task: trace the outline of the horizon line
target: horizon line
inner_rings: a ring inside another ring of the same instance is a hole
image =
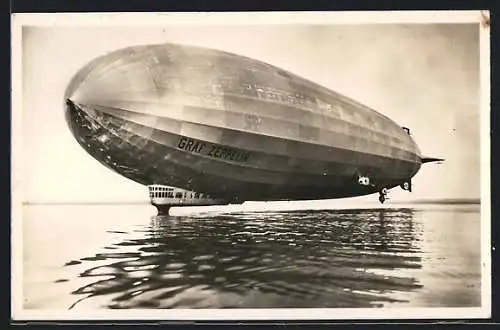
[[[136,200],[132,201],[23,201],[21,205],[151,205],[150,201],[141,201]],[[395,200],[390,203],[397,204],[481,204],[481,198],[438,198],[434,199],[426,199],[404,200]],[[247,202],[310,202],[323,201],[321,200],[286,200],[282,201],[244,201]],[[374,201],[359,201],[359,203],[371,203]]]

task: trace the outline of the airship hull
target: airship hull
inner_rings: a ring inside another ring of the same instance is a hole
[[[126,48],[98,58],[82,69],[73,79],[66,92],[66,117],[74,136],[86,151],[106,166],[128,178],[145,185],[160,184],[207,193],[219,197],[246,200],[314,199],[350,197],[368,194],[404,183],[417,173],[421,165],[420,152],[409,134],[393,121],[377,112],[314,83],[268,64],[237,55],[196,47],[164,44]],[[370,178],[370,185],[360,185],[357,180],[360,176]]]

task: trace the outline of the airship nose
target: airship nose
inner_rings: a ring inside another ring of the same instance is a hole
[[[74,102],[70,99],[66,99],[65,102],[65,111],[66,115],[72,114],[70,113],[73,111],[75,111],[75,106]]]
[[[120,163],[118,157],[121,151],[117,147],[116,141],[112,140],[108,127],[103,126],[100,117],[102,116],[99,111],[89,106],[74,101],[69,98],[65,100],[65,118],[72,134],[76,140],[83,148],[87,152],[101,163],[110,168],[115,170],[126,160],[122,154]]]
[[[65,118],[68,125],[72,133],[79,143],[85,142],[84,139],[85,136],[84,129],[90,127],[89,122],[88,114],[83,110],[84,108],[79,107],[70,99],[66,99],[65,104]]]
[[[70,99],[66,99],[65,104],[65,118],[72,134],[81,146],[82,145],[88,151],[97,147],[97,144],[103,143],[108,132],[96,119],[97,111],[82,104],[78,104]]]
[[[71,132],[75,135],[77,127],[75,126],[77,117],[77,110],[75,105],[71,99],[66,99],[65,104],[65,118],[67,123],[70,128]]]

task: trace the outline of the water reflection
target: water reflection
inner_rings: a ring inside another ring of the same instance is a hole
[[[412,209],[365,209],[365,210],[262,212],[203,215],[192,217],[153,217],[149,225],[138,229],[138,236],[106,247],[110,252],[67,262],[67,267],[80,262],[88,265],[80,277],[93,279],[90,283],[74,291],[75,302],[70,308],[77,307],[84,301],[100,298],[108,308],[221,308],[242,307],[246,308],[297,307],[370,307],[406,301],[401,294],[422,288],[410,271],[421,269],[421,223],[415,222]]]

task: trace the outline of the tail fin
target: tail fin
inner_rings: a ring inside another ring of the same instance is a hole
[[[421,160],[422,163],[425,164],[423,163],[436,162],[441,162],[445,160],[440,158],[426,157],[422,157]]]

